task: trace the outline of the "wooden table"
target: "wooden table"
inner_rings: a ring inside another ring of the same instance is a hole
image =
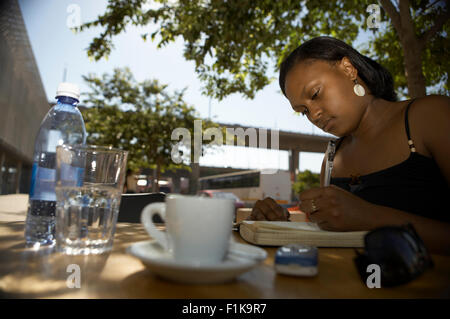
[[[354,250],[345,248],[319,248],[319,275],[311,278],[290,277],[276,274],[273,267],[275,248],[266,248],[269,256],[262,264],[227,284],[213,285],[186,285],[170,282],[154,276],[138,259],[126,254],[125,248],[134,242],[146,240],[150,238],[139,224],[118,223],[113,249],[110,253],[97,256],[67,256],[54,252],[50,249],[43,249],[36,251],[24,247],[24,227],[25,211],[19,210],[13,211],[0,201],[0,256],[0,292],[4,297],[15,298],[210,298],[390,298],[450,298],[450,256],[432,255],[436,267],[428,271],[415,281],[403,286],[392,288],[369,289],[361,280],[353,263]],[[66,267],[71,264],[79,264],[81,272],[81,288],[68,288],[66,283],[69,273]],[[242,241],[236,232],[233,236]]]

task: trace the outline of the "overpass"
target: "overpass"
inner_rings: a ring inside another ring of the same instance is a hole
[[[283,131],[278,131],[278,147],[274,144],[274,149],[289,151],[289,170],[291,174],[291,179],[294,183],[296,177],[299,172],[299,158],[300,152],[312,152],[325,153],[328,141],[335,138],[334,136],[316,135]],[[254,147],[261,144],[261,135],[265,130],[266,136],[266,149],[272,149],[272,141],[271,136],[273,131],[269,129],[255,127],[245,126],[238,124],[222,123],[218,123],[220,128],[233,129],[234,135],[241,136],[235,140],[233,145],[237,146]],[[220,174],[234,171],[238,171],[241,169],[210,167],[201,167],[198,163],[191,165],[192,173],[185,170],[179,170],[175,173],[169,172],[162,174],[163,177],[171,177],[174,185],[174,192],[179,191],[180,177],[189,178],[189,193],[194,194],[197,192],[198,178],[204,176]],[[239,144],[235,141],[239,138]],[[239,128],[238,132],[234,131]],[[255,140],[251,141],[252,137]]]
[[[329,135],[328,136],[322,135],[315,135],[278,130],[279,135],[278,149],[288,151],[289,153],[289,171],[296,176],[299,170],[299,152],[312,152],[325,153],[328,141],[336,137]],[[219,127],[234,128],[232,129],[242,128],[244,132],[249,133],[249,129],[259,133],[262,128],[245,126],[238,124],[219,123]],[[267,130],[267,148],[271,149],[271,134],[272,130]],[[246,134],[245,141],[245,146],[249,147],[250,141],[249,134]],[[259,140],[260,136],[258,133],[258,146],[260,142]]]

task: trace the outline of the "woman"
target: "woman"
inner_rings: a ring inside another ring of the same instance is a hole
[[[342,41],[329,37],[318,37],[304,43],[290,54],[281,65],[279,82],[281,89],[295,111],[303,114],[316,126],[338,137],[330,186],[311,189],[300,194],[300,209],[323,229],[337,231],[369,230],[386,225],[402,225],[408,222],[412,223],[430,251],[450,254],[450,212],[448,208],[450,177],[450,98],[437,95],[397,102],[392,78],[388,71],[371,59],[362,55]],[[288,220],[288,214],[269,197],[256,203],[250,218],[254,220]],[[321,187],[323,183],[324,161],[321,173]]]

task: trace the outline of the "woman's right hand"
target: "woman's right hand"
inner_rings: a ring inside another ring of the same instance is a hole
[[[289,221],[289,215],[288,211],[283,208],[275,202],[275,200],[269,197],[264,198],[266,199],[256,201],[255,205],[250,216],[249,216],[248,220],[258,220],[279,221]]]

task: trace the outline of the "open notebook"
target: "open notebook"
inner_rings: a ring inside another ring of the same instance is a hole
[[[242,238],[249,242],[257,245],[280,246],[292,243],[296,243],[320,247],[364,247],[364,237],[367,231],[335,232],[321,230],[315,223],[305,222],[282,222],[260,221],[243,221],[240,225],[240,234]]]

